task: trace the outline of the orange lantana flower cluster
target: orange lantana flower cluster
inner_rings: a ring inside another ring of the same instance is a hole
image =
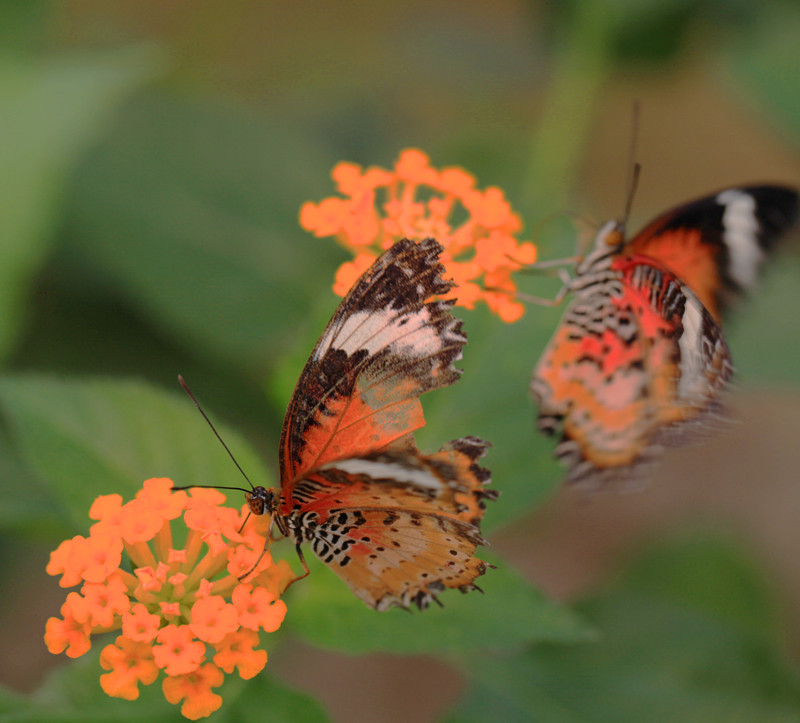
[[[300,221],[302,227],[320,237],[333,236],[356,257],[353,261],[344,263],[337,272],[333,291],[343,296],[358,278],[382,252],[404,237],[420,240],[432,236],[446,249],[441,257],[449,276],[457,285],[449,294],[459,305],[471,308],[481,299],[504,321],[513,322],[522,316],[525,308],[515,298],[516,286],[511,273],[536,261],[536,247],[531,242],[519,242],[516,237],[522,224],[499,188],[476,189],[476,179],[464,169],[454,167],[437,170],[431,167],[427,155],[420,150],[409,149],[402,152],[392,171],[376,167],[364,170],[357,164],[342,162],[334,167],[332,176],[342,197],[328,197],[317,204],[309,202],[301,206]]]
[[[221,506],[226,496],[215,490],[173,491],[170,479],[148,479],[133,500],[123,505],[120,494],[97,497],[88,515],[96,521],[87,537],[77,536],[63,542],[51,555],[47,573],[61,576],[61,587],[82,586],[79,592],[70,592],[61,610],[62,618],[51,617],[46,624],[45,642],[50,652],[77,657],[90,650],[92,634],[121,631],[116,640],[101,651],[100,664],[108,672],[100,676],[101,687],[108,695],[133,700],[139,697],[139,684],[152,685],[163,672],[162,692],[171,704],[182,702],[182,715],[193,720],[209,715],[220,707],[223,699],[211,690],[222,685],[224,674],[237,670],[244,680],[254,676],[266,666],[267,652],[258,648],[260,630],[275,632],[283,621],[287,607],[278,597],[294,577],[287,562],[274,563],[266,553],[244,583],[237,578],[249,571],[263,549],[265,538],[248,525],[242,528],[247,512]],[[185,526],[185,544],[179,550],[172,535],[181,517]],[[132,572],[122,563],[126,556]]]

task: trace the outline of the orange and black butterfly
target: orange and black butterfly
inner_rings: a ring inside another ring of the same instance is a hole
[[[454,383],[462,372],[454,367],[467,340],[460,323],[450,312],[453,302],[434,298],[448,292],[453,284],[443,279],[444,268],[438,258],[443,248],[431,238],[418,243],[404,239],[385,252],[356,282],[331,319],[304,367],[285,414],[280,445],[280,490],[257,487],[245,493],[252,514],[269,514],[280,532],[294,539],[302,561],[301,543],[309,543],[314,553],[348,584],[357,597],[380,611],[395,605],[425,609],[446,588],[471,591],[487,565],[475,557],[476,548],[485,543],[479,528],[486,500],[498,495],[487,488],[490,473],[477,462],[489,445],[472,436],[453,441],[431,455],[419,451],[412,433],[425,424],[419,395]]]
[[[563,291],[574,295],[556,332],[535,368],[530,388],[539,405],[539,427],[547,433],[561,433],[556,453],[569,467],[568,480],[593,484],[641,477],[641,468],[654,460],[664,446],[692,439],[701,423],[719,410],[721,392],[727,385],[733,369],[729,350],[720,327],[733,299],[753,286],[760,267],[779,237],[795,223],[798,213],[798,194],[795,188],[779,186],[733,187],[665,212],[628,241],[622,223],[611,221],[599,229],[590,252],[576,264],[574,278],[567,279]]]

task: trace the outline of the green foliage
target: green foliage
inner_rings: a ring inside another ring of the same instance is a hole
[[[797,92],[797,79],[800,73],[800,49],[795,41],[800,28],[800,10],[794,4],[768,4],[765,12],[761,13],[752,26],[758,31],[749,35],[732,48],[727,59],[727,70],[731,82],[737,83],[760,106],[774,114],[774,121],[783,126],[795,139],[800,131],[800,99]]]
[[[179,484],[241,484],[237,471],[189,400],[165,393],[140,382],[116,380],[66,381],[40,376],[0,379],[0,403],[22,459],[47,492],[39,497],[60,504],[76,530],[86,530],[88,520],[87,513],[96,496],[116,492],[129,500],[140,487],[143,480],[152,477],[169,477]],[[218,429],[241,464],[255,479],[268,486],[269,476],[256,456],[233,431],[220,424]]]
[[[79,170],[73,190],[69,234],[81,259],[89,262],[94,272],[117,287],[156,327],[225,362],[264,375],[305,324],[308,302],[330,286],[330,269],[345,257],[328,242],[317,240],[299,230],[298,213],[304,200],[329,190],[326,171],[336,159],[315,152],[308,139],[284,121],[156,95],[131,101],[116,132],[89,155]]]
[[[401,654],[424,653],[455,653],[483,648],[513,649],[533,641],[552,641],[566,643],[591,639],[592,633],[573,613],[549,601],[504,562],[480,552],[480,557],[498,563],[498,569],[490,569],[476,582],[486,594],[474,591],[462,596],[449,591],[441,596],[442,609],[434,605],[423,613],[394,609],[383,614],[364,616],[364,604],[357,600],[341,581],[323,571],[322,563],[308,561],[313,573],[294,589],[287,624],[295,634],[320,647],[354,653],[383,651]]]
[[[800,683],[795,671],[774,652],[771,637],[759,631],[763,606],[739,609],[746,620],[732,621],[726,601],[741,599],[742,589],[755,590],[762,583],[733,552],[716,542],[697,542],[657,551],[641,561],[631,579],[581,607],[602,634],[600,642],[565,647],[548,644],[534,645],[520,655],[475,658],[463,666],[477,683],[456,712],[446,719],[450,723],[484,720],[491,709],[493,718],[513,721],[619,723],[646,721],[709,723],[716,721],[795,721],[800,704]],[[699,581],[696,569],[700,561],[721,565],[721,576],[715,567],[705,567],[705,580]],[[703,599],[702,583],[712,586],[716,593]],[[668,570],[666,578],[657,580],[653,571]],[[643,585],[642,570],[650,583]]]
[[[108,697],[101,688],[98,679],[99,651],[92,651],[79,659],[54,671],[36,693],[28,699],[0,687],[0,715],[2,719],[31,723],[78,723],[82,721],[136,721],[144,719],[160,723],[185,721],[180,712],[180,707],[167,703],[158,685],[140,686],[140,696],[135,703]],[[248,682],[231,678],[217,691],[223,698],[223,706],[211,719],[217,723],[264,719],[265,715],[273,723],[324,723],[329,720],[319,704],[307,696],[293,691],[274,679],[263,674]]]
[[[3,237],[0,246],[0,357],[7,356],[25,316],[24,306],[28,295],[28,286],[42,263],[50,246],[53,229],[58,222],[64,177],[86,146],[105,128],[111,113],[130,92],[154,71],[154,55],[147,48],[138,48],[87,59],[68,57],[31,61],[12,56],[0,56],[0,137],[6,139],[0,173],[0,215],[3,219]]]
[[[189,401],[172,384],[177,370],[186,373],[242,467],[256,484],[272,485],[281,416],[300,370],[338,301],[330,291],[334,270],[347,256],[329,239],[315,239],[298,226],[300,204],[334,193],[329,171],[337,160],[389,166],[403,146],[430,151],[435,166],[464,165],[485,185],[501,185],[545,258],[573,253],[573,231],[540,237],[536,222],[569,209],[591,214],[597,202],[584,168],[587,141],[606,121],[607,99],[631,93],[631,77],[645,89],[680,69],[722,78],[732,103],[749,103],[754,122],[783,129],[786,148],[800,144],[800,14],[790,2],[588,0],[482,9],[481,4],[448,3],[415,9],[396,0],[348,11],[339,3],[320,3],[313,18],[268,4],[222,4],[199,11],[170,3],[137,15],[131,8],[40,2],[0,4],[0,127],[4,149],[0,172],[0,415],[0,531],[15,538],[14,555],[31,539],[51,545],[88,528],[87,512],[96,495],[118,493],[129,499],[147,477],[168,476],[180,484],[240,484],[239,474]],[[443,609],[379,614],[367,609],[332,572],[313,559],[311,576],[290,589],[284,635],[271,637],[274,646],[297,640],[344,653],[432,654],[462,671],[468,684],[449,721],[790,721],[798,718],[800,690],[795,672],[776,652],[781,623],[769,587],[755,565],[725,544],[684,540],[649,552],[612,588],[575,607],[550,601],[494,552],[479,553],[497,566],[478,581],[486,594],[442,594]],[[462,314],[468,339],[458,384],[423,397],[427,425],[417,436],[428,451],[469,433],[494,444],[485,459],[501,498],[488,505],[484,528],[491,539],[495,530],[528,514],[558,487],[563,470],[551,457],[553,442],[537,433],[527,387],[531,370],[562,311],[530,307],[521,322],[506,326],[482,308]],[[741,381],[798,388],[800,341],[793,311],[800,302],[796,242],[726,332]],[[27,721],[184,720],[154,684],[134,703],[107,698],[98,685],[100,640],[90,655],[63,664],[29,696],[0,687],[0,719]],[[323,706],[263,674],[249,683],[229,676],[216,720],[325,721]],[[13,582],[34,599],[55,582],[37,567]],[[548,295],[552,280],[532,276],[521,284],[531,294]],[[627,141],[613,149],[623,179]],[[294,560],[291,543],[275,543],[275,554]],[[44,617],[29,639],[40,646]],[[707,111],[691,105],[687,118]]]

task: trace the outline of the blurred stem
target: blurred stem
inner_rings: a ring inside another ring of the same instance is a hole
[[[610,39],[612,24],[611,15],[605,3],[589,2],[576,2],[574,6],[574,14],[555,42],[555,69],[552,75],[551,87],[532,142],[526,193],[545,213],[566,208],[578,161],[588,130],[595,119],[594,106],[600,89],[608,77],[610,68]]]

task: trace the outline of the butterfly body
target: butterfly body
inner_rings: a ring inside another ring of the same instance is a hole
[[[567,282],[573,296],[560,325],[534,371],[531,388],[540,408],[539,426],[544,432],[562,432],[556,453],[569,467],[568,479],[593,484],[639,478],[665,445],[684,442],[719,412],[722,394],[733,372],[730,353],[719,326],[732,301],[756,281],[758,269],[778,237],[796,220],[798,199],[796,190],[776,185],[728,189],[663,214],[628,241],[619,222],[608,222],[597,234],[593,248],[575,268],[575,277]]]
[[[473,555],[478,545],[485,544],[479,529],[485,501],[497,495],[486,488],[490,473],[476,463],[489,445],[472,436],[453,441],[434,454],[418,451],[412,432],[424,425],[420,394],[455,382],[461,372],[453,366],[466,342],[460,322],[449,313],[453,302],[431,299],[446,293],[452,284],[442,279],[441,246],[431,238],[418,243],[404,239],[383,254],[352,288],[328,324],[304,368],[287,409],[280,442],[281,490],[256,489],[246,495],[252,514],[270,514],[279,530],[298,545],[309,543],[313,552],[346,582],[353,592],[368,605],[382,611],[394,606],[426,608],[447,587],[469,592],[487,566]]]

